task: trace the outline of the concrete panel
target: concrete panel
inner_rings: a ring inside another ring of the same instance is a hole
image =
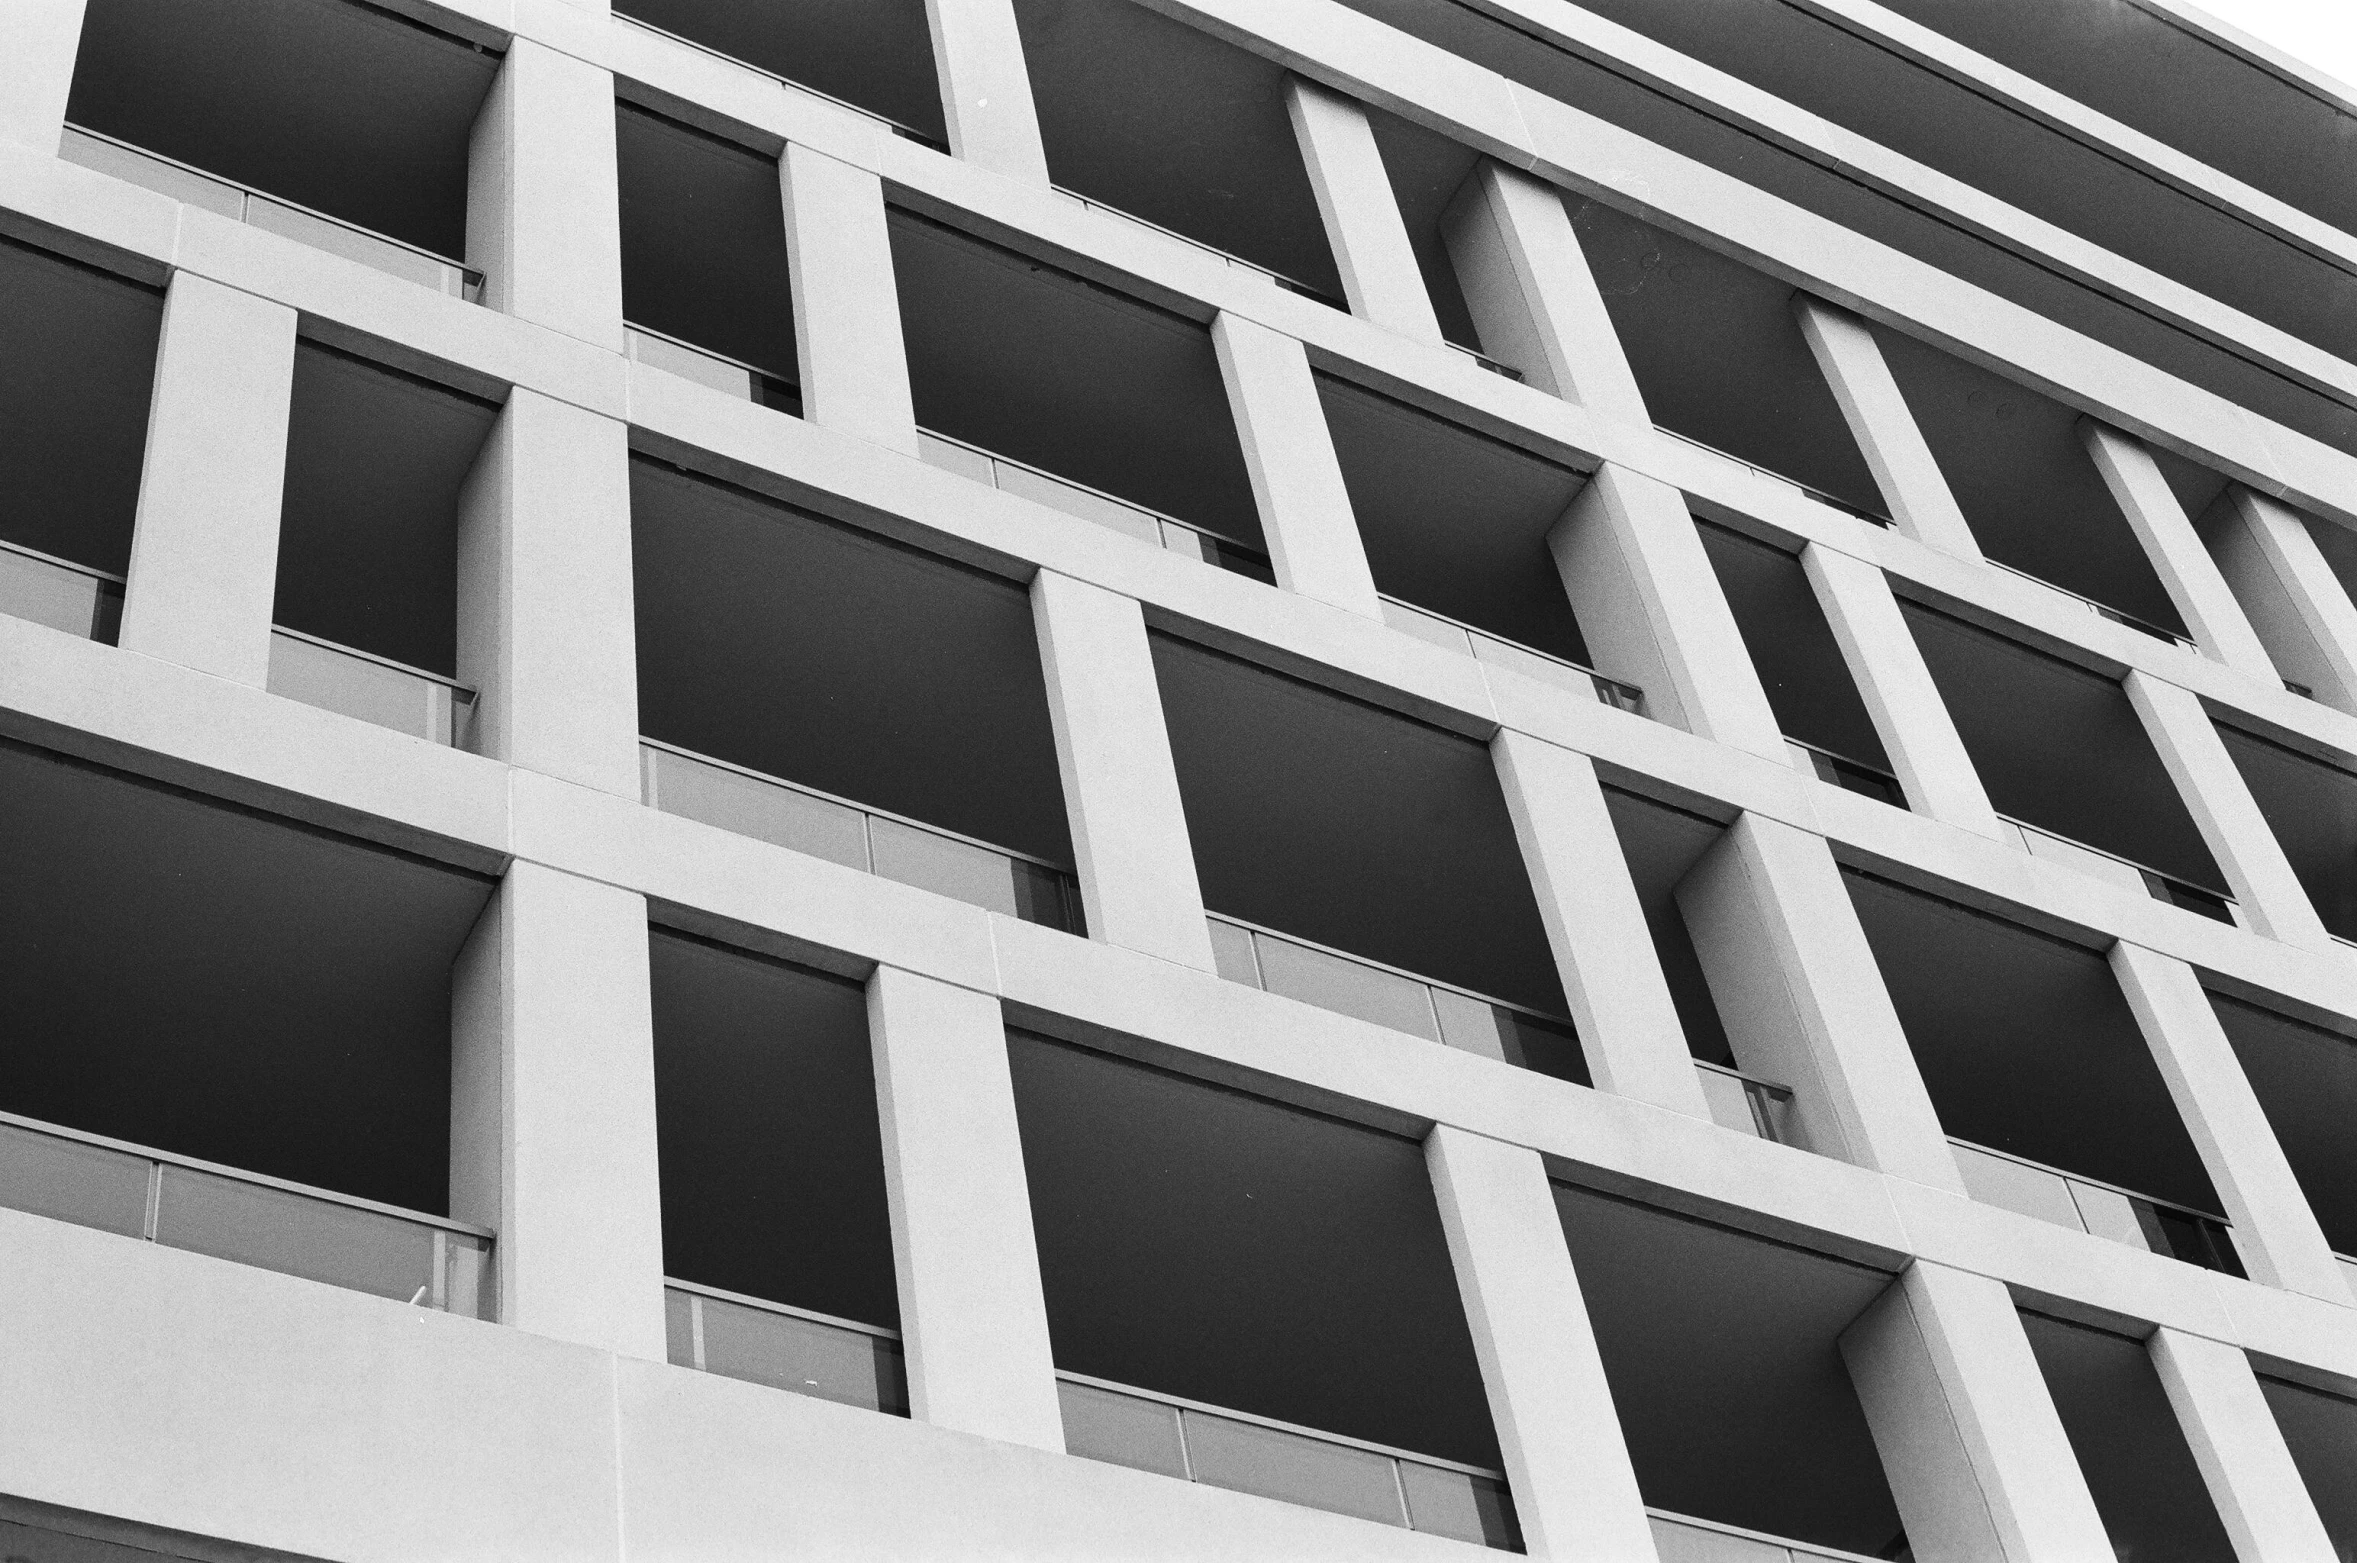
[[[612,74],[526,37],[512,40],[492,90],[479,111],[470,146],[467,261],[485,274],[482,304],[617,353],[623,348],[618,192]]]
[[[1031,87],[1011,0],[926,0],[936,69],[953,156],[996,174],[1045,187],[1049,178]]]
[[[2271,660],[2281,674],[2306,686],[2316,700],[2340,712],[2357,714],[2357,608],[2323,556],[2301,516],[2273,500],[2236,485],[2200,519],[2203,537]]]
[[[2097,468],[2195,642],[2211,657],[2270,685],[2280,679],[2262,643],[2148,449],[2131,438],[2090,419],[2082,419],[2079,432]]]
[[[76,61],[86,0],[21,0],[0,14],[0,137],[22,143],[44,154],[54,154],[58,145]]]
[[[2225,1525],[2240,1563],[2337,1563],[2340,1555],[2323,1525],[2247,1357],[2235,1346],[2178,1331],[2156,1330],[2147,1347],[2155,1371],[2175,1413],[2221,1522]]]
[[[916,453],[915,418],[881,184],[876,175],[789,141],[780,162],[797,344],[805,418],[911,456]]]
[[[1352,99],[1299,77],[1286,79],[1286,104],[1351,312],[1376,325],[1437,345],[1441,340],[1440,328],[1364,107]]]
[[[1900,531],[1916,541],[1966,559],[1979,559],[1981,551],[1870,330],[1861,320],[1805,294],[1795,294],[1793,306],[1800,325]]]

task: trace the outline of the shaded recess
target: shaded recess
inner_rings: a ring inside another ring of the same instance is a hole
[[[499,414],[493,404],[305,340],[296,347],[273,620],[277,624],[449,677],[456,675],[456,560],[460,493]]]
[[[2132,706],[2116,682],[1903,599],[1901,609],[1995,811],[2221,895],[2229,894],[2222,876]]]
[[[1891,1282],[1883,1272],[1558,1183],[1554,1196],[1642,1496],[1651,1507],[1874,1557],[1893,1557],[1901,1523],[1838,1345],[1841,1334]]]
[[[899,1316],[864,990],[861,984],[657,928],[649,941],[665,1275],[886,1328],[898,1328]]]
[[[2357,1256],[2357,1041],[2245,1002],[2213,994],[2211,1003],[2313,1214],[2335,1252]]]
[[[489,879],[14,743],[0,742],[0,793],[11,828],[0,839],[0,990],[9,994],[9,1065],[0,1074],[0,1110],[434,1215],[447,1212],[452,962],[494,888]]]
[[[1588,479],[1584,474],[1330,376],[1319,375],[1317,388],[1378,592],[1585,666],[1591,660],[1547,538]]]
[[[631,466],[635,601],[641,730],[648,737],[1069,867],[1072,856],[1029,599],[1020,585],[644,458]]]
[[[1479,743],[1157,632],[1152,647],[1186,818],[1207,908],[1557,1017],[1566,1004],[1489,752]]]
[[[2090,950],[1854,870],[1843,878],[1941,1126],[1952,1137],[2215,1215],[2220,1203],[2133,1014],[2104,958]]]
[[[2171,1563],[2234,1563],[2237,1554],[2209,1498],[2206,1484],[2142,1342],[2024,1310],[2019,1316],[2100,1518],[2119,1558],[2167,1560]]]
[[[1422,1149],[1416,1142],[1018,1031],[1008,1041],[1053,1351],[1059,1368],[1494,1470],[1499,1450]]]
[[[0,239],[0,296],[11,301],[0,322],[0,488],[10,499],[0,511],[0,540],[119,575],[128,569],[163,306],[161,292],[50,253]]]
[[[1740,1068],[1675,893],[1685,876],[1719,839],[1726,828],[1717,822],[1607,786],[1604,797],[1691,1055],[1697,1059],[1731,1068]]]
[[[1666,429],[1777,473],[1873,516],[1885,515],[1886,505],[1796,320],[1792,286],[1601,203],[1569,199],[1574,227],[1653,421]]]
[[[2357,942],[2357,774],[2231,726],[2218,725],[2218,733],[2303,888],[2330,933]]]
[[[740,0],[624,0],[613,9],[748,64],[898,122],[941,144],[947,141],[925,0],[767,0],[756,5]]]
[[[1258,513],[1209,331],[1202,325],[898,208],[889,212],[891,244],[917,420],[924,427],[1167,514],[1257,548],[1262,544]]]
[[[1342,289],[1285,102],[1285,68],[1129,0],[1014,0],[1050,175],[1057,185],[1266,268],[1337,301]]]
[[[66,116],[71,122],[450,258],[465,258],[470,136],[500,65],[497,54],[378,8],[339,0],[89,0]]]
[[[616,113],[623,304],[626,320],[739,361],[790,385],[800,381],[778,160],[624,102]]]
[[[1699,534],[1781,731],[1788,737],[1888,773],[1890,762],[1801,562],[1792,554],[1715,524],[1698,521]]]
[[[1444,218],[1482,160],[1480,152],[1405,119],[1369,105],[1364,108],[1445,341],[1478,352],[1484,350],[1445,239]]]
[[[2357,1556],[2357,1484],[2349,1481],[2349,1472],[2357,1469],[2357,1401],[2262,1373],[2258,1380],[2305,1487],[2338,1556]]]

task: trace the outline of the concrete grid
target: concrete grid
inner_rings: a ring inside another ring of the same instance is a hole
[[[1009,0],[931,0],[952,153],[929,150],[844,107],[610,16],[601,0],[464,0],[400,8],[506,51],[473,147],[467,257],[489,276],[481,304],[461,302],[58,159],[79,0],[21,0],[0,26],[0,225],[169,288],[119,647],[0,618],[0,717],[8,734],[505,877],[458,970],[452,1213],[498,1231],[503,1325],[458,1321],[0,1210],[0,1492],[323,1557],[1106,1556],[1444,1557],[1454,1544],[1065,1456],[1001,1028],[1008,1017],[1114,1047],[1171,1049],[1211,1079],[1282,1081],[1305,1102],[1422,1138],[1531,1556],[1650,1558],[1652,1544],[1547,1186],[1552,1174],[1904,1273],[1844,1346],[1918,1558],[2080,1559],[2112,1555],[2015,1311],[2016,1301],[2142,1333],[2219,1512],[2246,1560],[2334,1556],[2258,1392],[2251,1357],[2357,1389],[2357,1305],[2204,998],[2204,984],[2357,1033],[2357,953],[2328,936],[2209,723],[2214,711],[2320,752],[2357,756],[2357,616],[2290,509],[2357,525],[2357,462],[2014,306],[1324,0],[1151,0],[1302,74],[1289,105],[1353,311],[1349,316],[1050,191]],[[1091,938],[1083,941],[642,806],[626,461],[635,449],[912,538],[1030,584]],[[1489,743],[1597,1089],[1519,1071],[1217,978],[1147,652],[1148,625],[1198,639]],[[666,1366],[645,930],[650,916],[866,971],[914,1420],[899,1422]],[[1208,319],[1279,579],[1274,591],[919,461],[884,226],[888,195]],[[1850,864],[2104,945],[2231,1220],[2245,1281],[1970,1201],[1843,888]],[[435,747],[265,691],[292,355],[298,335],[433,372],[504,405],[461,523],[461,671],[481,692],[475,752]],[[1315,397],[1313,366],[1597,471],[1574,516],[1582,625],[1646,686],[1657,721],[1586,703],[1386,626]],[[1653,429],[1553,186],[1618,198],[1804,288],[1803,327],[1895,517],[1889,530]],[[2227,927],[2008,845],[1896,606],[1936,602],[2121,680],[2247,917]],[[779,156],[807,416],[787,419],[624,357],[612,104],[616,94],[731,125]],[[1861,317],[1899,326],[2087,412],[2089,447],[2198,645],[2166,645],[1983,560]],[[1712,1124],[1602,803],[1605,782],[1736,820],[1705,872],[1779,1056],[1838,1160]],[[1796,547],[1911,805],[1902,812],[1828,786],[1794,766],[1697,536],[1688,506]],[[1480,330],[1534,369],[1518,386],[1442,345],[1360,104],[1398,113],[1490,154],[1458,255]],[[2247,486],[2223,572],[2159,479],[2146,444],[2193,456]]]

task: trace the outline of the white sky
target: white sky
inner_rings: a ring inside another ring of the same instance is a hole
[[[2357,0],[2191,0],[2218,19],[2357,89]]]

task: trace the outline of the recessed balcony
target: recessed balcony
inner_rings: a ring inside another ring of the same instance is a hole
[[[906,138],[947,151],[946,134],[926,6],[919,0],[798,0],[791,5],[747,4],[740,0],[624,0],[613,12],[620,19],[770,76],[793,89],[829,97],[879,121]]]

